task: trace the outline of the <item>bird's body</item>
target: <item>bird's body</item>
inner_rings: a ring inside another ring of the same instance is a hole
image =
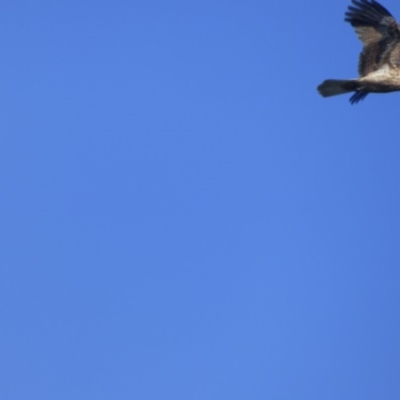
[[[346,15],[345,21],[350,23],[355,29],[357,35],[363,44],[363,49],[360,55],[358,68],[359,78],[350,80],[326,80],[317,88],[321,95],[325,97],[354,92],[350,100],[352,104],[362,100],[369,93],[386,93],[400,90],[400,27],[390,13],[375,0],[352,0],[353,6],[349,6]]]

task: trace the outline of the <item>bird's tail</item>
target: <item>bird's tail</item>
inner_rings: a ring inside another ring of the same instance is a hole
[[[359,87],[359,82],[356,80],[343,80],[327,79],[316,88],[322,96],[325,97],[333,96],[343,94],[357,90]]]

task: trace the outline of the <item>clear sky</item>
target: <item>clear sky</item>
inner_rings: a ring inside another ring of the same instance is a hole
[[[400,394],[400,93],[370,96],[352,107],[346,95],[323,100],[315,89],[325,78],[351,78],[357,76],[357,58],[361,47],[350,25],[342,21],[349,1],[213,0],[117,0],[19,1],[3,0],[0,7],[1,80],[0,87],[0,322],[0,400],[109,399],[172,400],[292,400],[399,400]],[[400,19],[399,2],[388,0],[383,4]]]

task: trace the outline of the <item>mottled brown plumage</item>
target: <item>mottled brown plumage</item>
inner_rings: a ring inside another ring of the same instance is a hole
[[[353,5],[349,6],[345,16],[345,21],[350,23],[355,29],[357,35],[363,44],[363,48],[359,58],[358,72],[360,78],[351,80],[326,80],[317,88],[321,95],[326,97],[355,91],[349,100],[352,104],[364,99],[369,92],[384,93],[400,90],[400,26],[389,12],[375,0],[352,0]]]

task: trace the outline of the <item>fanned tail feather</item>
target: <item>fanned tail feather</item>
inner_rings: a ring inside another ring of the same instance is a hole
[[[323,97],[327,97],[334,96],[351,92],[356,91],[350,99],[350,101],[352,104],[356,103],[364,98],[369,93],[362,90],[360,84],[357,80],[345,80],[327,79],[316,88]]]
[[[318,86],[318,90],[320,94],[324,97],[328,97],[342,94],[350,92],[355,90],[353,83],[353,81],[349,80],[342,80],[328,79]]]

